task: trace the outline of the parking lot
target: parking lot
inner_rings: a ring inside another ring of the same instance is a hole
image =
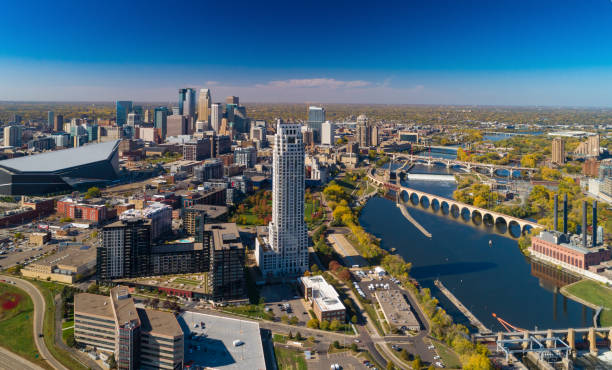
[[[305,301],[294,285],[288,284],[276,284],[264,286],[261,291],[261,296],[264,297],[267,309],[271,310],[274,314],[277,320],[286,315],[290,318],[293,316],[297,317],[300,325],[305,325],[311,317],[308,311],[308,302]]]
[[[338,364],[340,367],[340,369],[348,369],[352,370],[357,369],[368,369],[368,367],[363,363],[364,359],[357,358],[349,351],[332,354],[320,356],[316,354],[314,360],[307,360],[308,368],[309,369],[326,370],[330,370],[333,364]]]
[[[389,277],[388,275],[380,276],[377,274],[369,274],[364,271],[364,274],[356,273],[354,275],[358,281],[357,283],[361,290],[364,294],[366,298],[375,301],[376,299],[372,294],[377,290],[385,290],[400,289],[395,279]]]

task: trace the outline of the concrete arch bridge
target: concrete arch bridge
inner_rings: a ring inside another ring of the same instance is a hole
[[[535,228],[545,228],[545,226],[537,223],[490,210],[478,207],[444,197],[410,188],[386,182],[369,173],[368,178],[378,186],[393,190],[397,193],[398,201],[411,202],[415,205],[420,204],[426,208],[430,207],[435,211],[440,210],[451,215],[455,218],[461,217],[465,220],[472,220],[475,224],[479,225],[483,223],[486,225],[505,225],[508,230],[513,226],[517,226],[523,234],[529,230]]]

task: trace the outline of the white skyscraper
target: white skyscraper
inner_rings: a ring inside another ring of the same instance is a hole
[[[221,121],[223,117],[223,108],[221,104],[219,103],[213,103],[211,106],[211,127],[214,131],[218,133],[221,123]]]
[[[321,129],[321,143],[322,145],[333,146],[335,139],[335,126],[332,122],[327,121],[322,124]]]
[[[277,123],[277,130],[274,139],[273,164],[273,177],[272,220],[268,226],[267,235],[256,238],[256,259],[261,271],[264,276],[273,275],[301,275],[308,267],[308,243],[307,228],[304,218],[305,158],[300,124],[283,123],[280,119]]]

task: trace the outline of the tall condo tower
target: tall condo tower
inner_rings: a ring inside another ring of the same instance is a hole
[[[221,123],[223,116],[223,108],[221,104],[219,103],[213,103],[211,106],[211,118],[210,123],[211,127],[214,131],[218,133],[221,125]]]
[[[256,258],[259,266],[264,276],[277,275],[301,275],[308,267],[308,245],[307,228],[304,218],[304,201],[305,179],[304,148],[302,140],[301,125],[293,123],[285,123],[279,119],[277,123],[273,155],[272,219],[268,226],[267,235],[257,239],[256,246]]]
[[[205,88],[201,88],[198,100],[198,107],[197,122],[210,122],[211,98],[210,90]]]

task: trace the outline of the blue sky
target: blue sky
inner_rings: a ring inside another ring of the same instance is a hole
[[[210,87],[215,101],[227,95],[239,95],[244,102],[317,102],[437,104],[546,105],[612,106],[612,0],[506,0],[334,1],[68,1],[26,1],[4,3],[0,25],[0,100],[111,100],[120,99],[174,101],[178,87]]]

